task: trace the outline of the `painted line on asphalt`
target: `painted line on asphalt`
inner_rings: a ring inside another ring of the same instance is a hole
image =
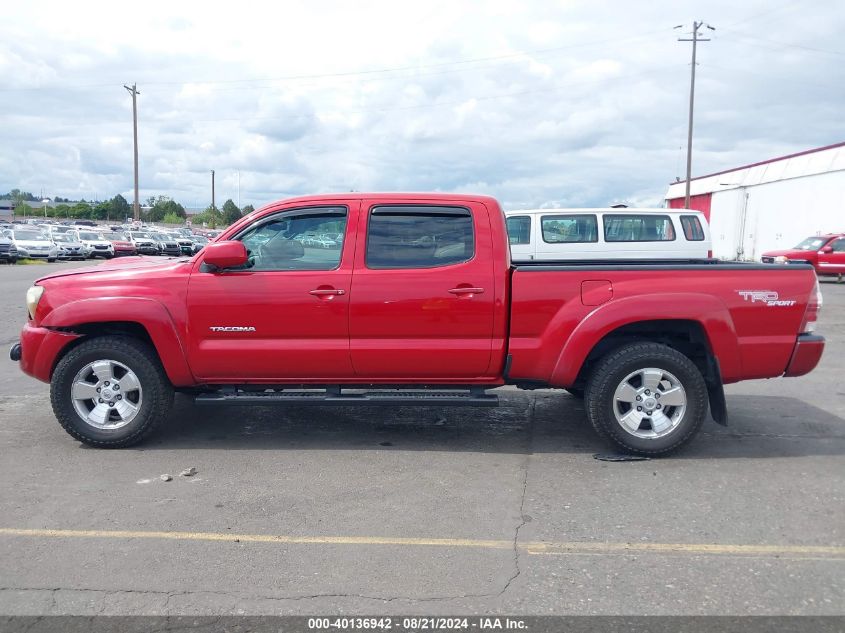
[[[381,546],[419,546],[511,550],[515,547],[513,541],[447,538],[423,538],[356,536],[305,536],[196,532],[109,530],[87,530],[0,528],[0,536],[39,537],[48,538],[129,539],[156,539],[161,540],[287,544],[358,545]],[[518,548],[535,555],[596,554],[632,554],[636,553],[718,555],[743,555],[777,557],[798,556],[845,560],[845,546],[784,545],[756,545],[701,543],[627,543],[574,541],[576,542],[524,542],[516,544]]]

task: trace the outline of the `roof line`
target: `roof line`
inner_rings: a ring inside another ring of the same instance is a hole
[[[845,146],[845,141],[825,146],[802,151],[741,166],[700,176],[692,177],[691,181],[702,179],[751,168],[780,161],[827,150]],[[669,186],[685,182],[685,178],[671,182]]]

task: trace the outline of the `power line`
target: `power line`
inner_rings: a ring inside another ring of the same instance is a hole
[[[735,22],[719,28],[724,29],[730,29],[736,26],[753,20],[757,23],[761,22],[760,18],[764,18],[778,12],[786,8],[793,8],[803,2],[800,0],[797,1],[791,0],[788,2],[783,4],[751,15],[736,22]]]
[[[613,81],[617,82],[633,78],[662,73],[668,70],[679,70],[682,66],[673,65],[647,69],[639,72],[618,76],[559,84],[553,87],[494,94],[486,96],[471,96],[461,99],[403,106],[364,108],[353,110],[343,110],[343,114],[364,114],[376,112],[380,113],[424,109],[432,109],[464,104],[471,100],[479,102],[491,101],[529,95],[544,94],[558,92],[576,87],[600,84]],[[263,117],[259,116],[203,119],[165,118],[159,118],[147,119],[149,124],[184,123],[239,122],[268,120],[291,120],[314,117],[320,113],[301,114],[272,116]],[[118,121],[68,121],[67,125],[79,126],[84,125],[109,125],[118,124]]]
[[[624,38],[611,38],[542,49],[524,51],[507,54],[419,65],[327,73],[289,75],[273,77],[221,80],[150,81],[144,83],[147,88],[159,86],[189,85],[218,85],[269,82],[332,79],[348,77],[364,77],[382,74],[394,74],[425,69],[443,68],[460,65],[467,65],[481,62],[515,60],[530,56],[541,57],[548,54],[581,48],[623,43],[646,38],[665,31],[665,28]],[[87,89],[113,86],[112,82],[97,84],[8,88],[1,88],[0,92],[37,91],[57,89]],[[477,66],[464,69],[457,69],[453,72],[477,70]],[[480,67],[484,69],[495,66]]]
[[[771,45],[763,47],[771,50],[779,50],[784,47],[836,56],[845,56],[845,52],[817,48],[800,44],[771,40],[762,38],[731,29],[725,29],[739,37],[740,40],[752,40],[746,44],[753,44],[757,42]]]

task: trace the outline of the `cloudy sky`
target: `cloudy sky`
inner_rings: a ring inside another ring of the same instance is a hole
[[[49,196],[105,198],[121,193],[132,201],[131,99],[122,84],[138,82],[141,197],[165,194],[192,208],[210,203],[210,170],[216,170],[218,203],[230,196],[247,205],[305,193],[344,191],[455,191],[493,194],[509,208],[603,205],[619,201],[647,205],[660,205],[669,182],[684,174],[690,45],[675,41],[698,18],[717,27],[699,48],[694,175],[845,140],[845,5],[840,0],[656,1],[642,2],[582,0],[329,2],[320,0],[267,2],[28,2],[5,8],[0,27],[0,192],[18,188]]]

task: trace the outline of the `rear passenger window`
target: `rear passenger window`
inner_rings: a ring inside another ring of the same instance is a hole
[[[683,231],[687,241],[702,241],[705,239],[704,232],[698,217],[696,216],[683,215],[680,218]]]
[[[515,245],[530,244],[531,222],[531,218],[527,216],[513,216],[507,218],[507,230],[510,244]]]
[[[369,268],[389,269],[394,268],[427,268],[443,266],[468,261],[474,256],[474,235],[472,217],[468,209],[456,207],[412,206],[383,206],[372,209],[369,221],[366,254],[366,263]]]
[[[597,220],[595,215],[549,215],[541,217],[541,229],[543,241],[547,243],[566,243],[597,242]]]
[[[605,242],[634,242],[667,241],[675,240],[675,232],[670,217],[666,215],[645,215],[628,214],[624,215],[603,215]]]

